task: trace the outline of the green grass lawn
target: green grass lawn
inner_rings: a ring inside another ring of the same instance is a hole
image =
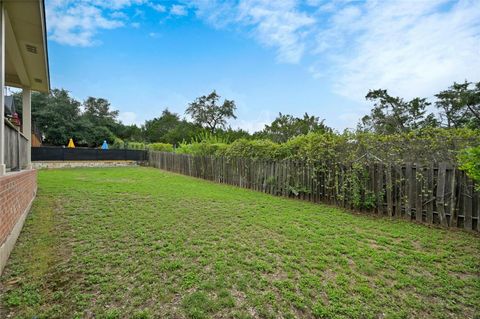
[[[351,214],[332,207],[276,197],[147,168],[112,168],[108,169],[80,169],[40,171],[38,196],[0,282],[0,318],[337,318],[478,318],[480,299],[480,238],[475,234],[431,228],[407,222]]]

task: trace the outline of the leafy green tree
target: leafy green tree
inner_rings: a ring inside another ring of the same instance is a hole
[[[87,125],[84,126],[84,130],[81,135],[83,139],[81,144],[91,147],[97,147],[101,145],[105,139],[109,144],[113,144],[116,137],[111,131],[108,127],[95,125],[87,122]]]
[[[143,129],[134,124],[129,125],[125,125],[122,123],[118,123],[113,133],[119,138],[125,141],[143,141],[144,139],[144,134]]]
[[[84,111],[81,117],[82,117],[81,122],[83,126],[82,137],[82,143],[92,147],[100,146],[106,139],[110,144],[113,143],[116,136],[113,132],[117,131],[119,125],[118,118],[119,110],[112,110],[109,101],[103,98],[88,97],[83,103]]]
[[[477,184],[477,190],[480,190],[480,146],[475,147],[471,147],[466,149],[459,154],[458,158],[460,165],[460,169],[464,170],[468,176],[474,180]]]
[[[440,111],[440,116],[442,125],[448,128],[454,127],[457,128],[467,126],[473,128],[480,128],[480,82],[475,84],[466,81],[463,83],[455,83],[446,90],[442,91],[436,95],[437,99],[435,105]]]
[[[228,119],[232,118],[236,119],[235,111],[236,109],[235,101],[225,99],[222,104],[218,104],[220,97],[215,90],[213,92],[206,96],[205,95],[197,98],[194,102],[190,103],[185,112],[190,115],[196,124],[198,124],[206,128],[213,133],[219,128],[224,128]]]
[[[166,136],[168,132],[176,128],[180,123],[180,119],[178,114],[171,112],[166,108],[162,113],[160,117],[145,121],[144,131],[145,139],[149,142],[161,142],[166,143]]]
[[[103,98],[88,97],[83,103],[84,111],[83,116],[89,120],[94,126],[102,126],[107,128],[113,131],[118,124],[118,120],[117,122],[119,111],[117,110],[111,110],[109,101]]]
[[[306,113],[300,118],[285,114],[279,113],[278,117],[269,125],[265,126],[264,130],[254,135],[259,138],[267,138],[277,143],[282,143],[296,136],[305,135],[312,132],[321,133],[332,132],[331,128],[324,124],[324,120],[320,120],[319,117],[311,116]]]
[[[473,121],[475,122],[474,127],[476,128],[480,128],[480,82],[477,82],[474,86],[474,88],[469,91],[466,98],[466,103],[467,107],[470,111],[473,116]]]
[[[430,103],[424,98],[415,98],[410,101],[406,101],[399,97],[390,96],[386,90],[379,89],[377,90],[372,90],[366,95],[366,99],[374,102],[374,107],[369,115],[363,117],[359,126],[360,130],[370,131],[382,134],[389,134],[402,133],[428,126],[437,126],[437,122],[433,114],[426,115],[426,110]]]
[[[34,92],[32,95],[32,118],[44,136],[44,143],[54,145],[66,145],[71,137],[75,139],[80,135],[83,128],[78,125],[80,117],[80,103],[70,96],[69,91],[62,89],[54,89],[48,94]],[[21,94],[18,94],[19,105],[21,105]]]
[[[43,143],[49,145],[66,145],[71,137],[75,141],[76,145],[83,146],[97,146],[102,144],[103,140],[112,143],[117,135],[122,138],[131,139],[133,135],[135,139],[141,139],[141,130],[135,126],[125,126],[118,121],[118,111],[111,110],[110,104],[107,99],[90,97],[83,102],[84,111],[82,114],[81,110],[81,103],[70,96],[69,91],[62,89],[52,89],[50,94],[32,92],[32,119],[40,130],[44,138]],[[16,105],[21,105],[22,101],[21,93],[16,93],[14,97]],[[21,108],[19,110],[21,114]]]
[[[33,91],[31,97],[32,116],[38,115],[41,110],[45,109],[48,102],[49,96],[49,94],[37,92]],[[22,119],[23,110],[22,103],[22,92],[17,92],[13,94],[14,102],[14,103],[16,107],[16,111]]]
[[[176,146],[183,142],[188,142],[194,139],[194,137],[202,133],[202,132],[206,130],[199,125],[194,123],[189,122],[184,119],[179,122],[176,126],[171,129],[165,134],[163,139],[165,143],[169,143]]]

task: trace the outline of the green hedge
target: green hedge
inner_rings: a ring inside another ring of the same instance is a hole
[[[137,142],[127,142],[125,146],[125,148],[135,150],[145,150],[147,148],[145,143]]]
[[[221,155],[228,157],[241,157],[246,158],[269,159],[275,159],[280,157],[279,154],[280,144],[275,143],[269,140],[256,140],[238,139],[226,147],[221,151]]]
[[[125,144],[123,140],[119,138],[115,138],[111,147],[113,149],[123,149],[125,148]]]
[[[426,164],[445,161],[456,163],[458,154],[466,148],[480,146],[480,131],[467,129],[435,129],[427,129],[401,134],[383,135],[361,132],[345,132],[341,134],[331,133],[312,133],[295,137],[284,143],[278,144],[268,140],[255,140],[239,139],[230,144],[207,141],[183,143],[175,150],[181,154],[204,155],[266,159],[283,159],[304,160],[314,162],[323,162],[327,161],[341,163],[349,163],[375,160],[393,164],[408,162]]]
[[[200,142],[186,143],[181,143],[175,151],[180,154],[188,154],[202,156],[222,156],[225,149],[228,148],[228,144],[222,143],[209,143],[205,141]]]
[[[165,152],[173,152],[174,150],[173,146],[172,144],[164,143],[150,143],[152,144],[148,144],[147,147],[149,150]]]

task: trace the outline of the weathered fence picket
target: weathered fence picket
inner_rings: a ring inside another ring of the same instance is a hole
[[[362,166],[329,163],[311,163],[288,160],[279,161],[235,158],[231,159],[218,157],[156,152],[149,152],[149,164],[154,167],[190,176],[258,191],[278,196],[291,197],[314,202],[323,202],[374,214],[457,228],[480,231],[480,192],[476,191],[475,183],[462,172],[449,164],[443,163],[422,166],[412,163],[401,165],[393,165],[382,163],[366,163]]]

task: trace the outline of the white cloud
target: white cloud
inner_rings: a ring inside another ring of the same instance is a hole
[[[262,130],[266,127],[264,126],[267,125],[271,123],[271,120],[261,119],[263,118],[258,118],[258,119],[247,121],[249,120],[237,120],[232,122],[231,125],[234,128],[239,128],[251,133],[257,132]]]
[[[128,18],[126,14],[124,12],[120,11],[115,11],[111,13],[110,16],[111,17],[115,19],[126,19]]]
[[[186,16],[188,13],[186,6],[182,5],[174,4],[176,5],[172,5],[170,9],[170,13],[171,15],[180,16]]]
[[[415,96],[429,96],[448,86],[454,81],[480,81],[480,0],[381,1],[375,0],[358,1],[338,0],[328,2],[321,0],[182,0],[168,8],[160,2],[148,0],[51,0],[46,2],[50,40],[69,45],[86,46],[95,44],[98,32],[124,26],[139,27],[138,22],[128,21],[134,18],[142,19],[145,8],[175,15],[187,15],[191,10],[199,18],[213,26],[243,33],[265,46],[276,50],[278,61],[288,63],[301,63],[308,72],[323,85],[331,87],[337,94],[362,102],[368,89],[387,88],[394,94],[409,98]],[[131,17],[125,16],[125,9],[133,7]]]
[[[135,112],[124,112],[120,111],[118,117],[121,122],[126,125],[130,125],[135,124],[140,125],[142,124],[137,115]]]
[[[133,5],[138,5],[143,4],[148,2],[145,0],[77,0],[77,2],[84,2],[89,3],[96,6],[114,10],[121,9],[132,6]]]
[[[46,2],[47,22],[49,37],[52,40],[62,44],[74,46],[90,46],[98,43],[96,36],[100,30],[108,30],[130,25],[135,28],[139,26],[138,22],[128,23],[129,17],[123,10],[130,7],[148,4],[154,9],[158,11],[161,5],[151,4],[146,0],[51,0]]]
[[[233,128],[237,128],[242,129],[250,133],[254,133],[262,130],[266,127],[264,126],[267,125],[271,123],[271,121],[257,120],[251,121],[243,120],[239,120],[232,124]]]
[[[149,6],[156,11],[161,13],[166,12],[167,9],[166,8],[164,5],[153,3],[149,3]]]
[[[49,25],[49,34],[51,39],[60,43],[65,44],[79,46],[89,46],[95,44],[94,36],[99,29],[113,29],[123,26],[123,21],[113,17],[109,18],[105,16],[100,8],[81,3],[72,6],[68,3],[64,3],[59,7],[49,7],[47,12]]]
[[[240,3],[239,8],[238,22],[254,25],[256,29],[255,36],[262,44],[278,48],[278,57],[280,61],[294,63],[298,63],[303,55],[306,48],[306,44],[303,40],[308,34],[308,29],[304,29],[314,24],[315,20],[307,14],[296,10],[295,1],[262,1],[244,1]]]
[[[338,117],[339,120],[346,124],[356,123],[357,122],[361,119],[364,114],[363,115],[358,113],[352,112],[349,112],[341,114]]]
[[[197,0],[187,2],[195,7],[197,16],[218,28],[234,27],[253,36],[259,43],[276,49],[279,61],[290,63],[308,63],[305,67],[317,80],[324,82],[329,81],[335,93],[359,101],[363,100],[368,89],[387,88],[393,93],[407,98],[415,96],[430,96],[458,80],[480,81],[480,0],[380,1],[373,0],[361,1],[340,0],[327,2],[318,0],[303,1],[299,0],[270,1],[266,0],[243,0],[235,1]]]
[[[330,76],[333,80],[334,89],[337,93],[357,100],[364,97],[368,89],[383,88],[389,89],[395,94],[410,98],[416,96],[429,96],[450,85],[453,81],[480,80],[480,1],[461,1],[453,3],[441,1],[395,2],[388,1],[376,3],[369,2],[355,6],[356,14],[345,14],[345,10],[354,10],[349,7],[339,11],[331,17],[331,25],[318,36],[318,50],[334,65],[330,70]],[[362,15],[357,14],[362,11]]]
[[[263,0],[244,0],[237,3],[230,1],[223,2],[198,0],[192,2],[196,9],[197,16],[205,20],[214,26],[219,28],[231,25],[239,25],[250,30],[251,36],[264,45],[268,47],[272,47],[278,50],[278,60],[282,62],[293,63],[298,63],[304,54],[307,47],[306,39],[311,31],[315,23],[315,19],[306,12],[303,12],[298,9],[298,1],[294,0],[275,1]]]

